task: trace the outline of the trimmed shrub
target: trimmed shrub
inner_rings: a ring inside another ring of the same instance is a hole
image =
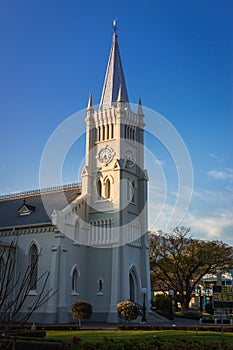
[[[126,302],[122,302],[118,303],[117,308],[118,314],[120,318],[125,320],[126,321],[133,320],[137,318],[140,314],[141,307],[140,306],[140,305],[134,302],[130,301],[124,301]]]
[[[7,331],[7,335],[12,336],[20,337],[31,338],[44,338],[46,335],[46,331],[44,330],[9,330],[11,331]]]
[[[89,319],[92,313],[92,305],[84,301],[79,301],[71,305],[71,310],[73,318],[78,320],[78,329],[80,329],[81,325],[81,320],[85,320]]]
[[[142,339],[138,339],[134,338],[125,340],[114,340],[105,338],[102,342],[88,342],[78,341],[76,344],[72,341],[65,341],[59,344],[61,345],[56,344],[57,348],[56,349],[54,343],[51,347],[51,343],[45,342],[44,343],[40,342],[37,346],[33,341],[30,348],[27,347],[23,348],[17,346],[17,350],[46,350],[48,349],[53,350],[54,349],[67,350],[123,350],[172,350],[176,349],[183,350],[210,350],[208,349],[215,350],[232,350],[232,344],[223,344],[219,342],[211,343],[205,343],[194,340],[195,341],[188,341],[184,339],[165,340],[159,337],[153,337],[155,338]],[[38,347],[39,344],[42,347]]]
[[[48,350],[46,349],[53,350],[58,350],[61,343],[59,342],[38,341],[32,340],[23,340],[19,339],[21,340],[16,340],[16,349],[19,350]]]
[[[205,311],[210,314],[213,315],[214,313],[214,311],[212,303],[208,302],[210,303],[206,303],[205,307]]]
[[[173,318],[172,301],[171,297],[165,294],[159,293],[161,294],[157,294],[154,298],[154,303],[155,311],[160,314],[168,318]]]

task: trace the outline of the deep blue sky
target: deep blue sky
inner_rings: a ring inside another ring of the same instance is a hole
[[[30,189],[39,187],[38,177],[41,154],[49,137],[56,127],[70,115],[86,107],[90,90],[93,94],[94,103],[99,103],[112,36],[112,19],[118,18],[119,43],[130,101],[136,104],[140,96],[144,105],[157,111],[167,118],[175,127],[183,138],[191,156],[194,170],[194,196],[184,224],[192,227],[194,235],[210,238],[221,238],[229,243],[232,236],[232,180],[233,176],[232,151],[232,84],[233,2],[229,0],[199,0],[109,1],[82,1],[48,0],[38,1],[24,0],[20,1],[2,0],[0,6],[0,98],[1,132],[0,193],[5,193]],[[64,176],[64,182],[76,181],[78,165],[70,164]],[[78,164],[83,153],[83,148],[81,144],[78,149],[77,159]],[[166,168],[166,160],[161,153],[158,157]],[[72,163],[76,161],[75,156],[70,156]],[[153,207],[155,197],[150,198]]]

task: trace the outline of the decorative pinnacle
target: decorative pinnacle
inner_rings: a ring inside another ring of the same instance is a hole
[[[117,31],[117,19],[114,19],[113,22],[113,26],[114,34],[117,35],[116,33]]]
[[[141,98],[139,98],[138,107],[137,115],[138,114],[139,115],[143,115],[142,104]]]

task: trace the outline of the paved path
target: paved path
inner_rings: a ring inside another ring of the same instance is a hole
[[[174,326],[172,327],[181,326],[199,326],[203,327],[208,326],[221,326],[221,324],[215,325],[212,323],[207,324],[207,323],[202,324],[199,320],[188,319],[182,318],[174,318],[174,320],[169,320],[166,318],[156,314],[150,314],[148,315],[147,316],[147,323],[144,323],[145,326],[157,326],[155,325],[162,326]],[[112,323],[114,324],[104,323],[95,323],[83,322],[81,328],[84,329],[117,329],[120,324]],[[130,325],[137,325],[141,326],[143,324],[141,323],[130,323]],[[224,326],[229,327],[230,325],[226,325]],[[233,325],[231,325],[232,329],[233,329]],[[123,326],[123,321],[122,324]]]

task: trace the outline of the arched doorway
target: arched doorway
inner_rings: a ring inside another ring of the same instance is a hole
[[[134,269],[135,268],[132,268],[129,273],[129,296],[131,301],[138,302],[139,287],[137,275]]]

